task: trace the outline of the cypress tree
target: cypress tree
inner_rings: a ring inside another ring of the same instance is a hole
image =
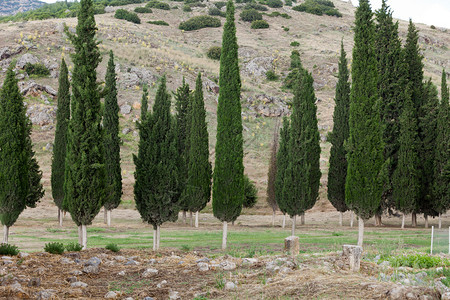
[[[148,113],[144,120],[139,124],[140,136],[138,155],[133,156],[134,162],[136,166],[134,191],[135,197],[136,207],[144,221],[152,225],[154,230],[154,250],[159,250],[159,237],[160,225],[167,221],[176,221],[178,217],[179,185],[178,178],[178,163],[179,155],[177,151],[177,143],[176,122],[174,118],[170,113],[170,96],[166,90],[166,79],[163,77],[157,92],[152,113]]]
[[[249,175],[244,175],[244,196],[243,207],[246,208],[251,208],[255,206],[257,202],[257,193],[258,191],[254,183],[255,182],[252,182],[248,176]]]
[[[78,15],[78,23],[76,29],[76,34],[72,34],[66,28],[66,33],[75,48],[75,53],[71,56],[74,66],[72,79],[71,116],[68,127],[65,177],[63,206],[67,208],[79,230],[79,242],[85,249],[87,245],[87,236],[86,225],[90,225],[105,202],[105,186],[106,176],[104,162],[103,133],[101,126],[101,109],[100,95],[98,87],[96,69],[100,61],[100,54],[95,36],[97,30],[94,15],[94,9],[92,0],[81,0]]]
[[[301,60],[300,58],[300,54],[298,50],[294,50],[291,52],[290,61],[290,70],[291,70],[284,80],[284,87],[289,89],[293,89],[294,88],[296,83],[297,83],[297,78],[299,74],[303,67],[302,66]]]
[[[235,7],[232,0],[229,0],[227,4],[226,22],[224,26],[221,57],[220,58],[220,70],[219,83],[220,87],[217,112],[217,132],[215,158],[215,166],[213,180],[213,210],[214,216],[223,222],[223,236],[222,249],[226,249],[227,239],[227,222],[233,221],[240,215],[244,196],[244,180],[242,123],[241,114],[240,92],[241,84],[238,61],[238,48],[236,34],[236,28],[234,20]]]
[[[348,210],[345,200],[345,183],[347,171],[347,165],[346,152],[344,144],[347,140],[349,136],[349,116],[350,94],[349,72],[347,66],[347,59],[342,40],[341,45],[341,54],[339,64],[339,69],[338,82],[336,86],[335,107],[333,117],[333,130],[330,136],[331,147],[330,154],[328,180],[328,187],[327,191],[329,200],[332,204],[340,213],[340,224],[342,227],[342,213]]]
[[[284,115],[283,120],[283,126],[280,131],[280,138],[279,149],[277,154],[276,165],[277,170],[275,178],[275,196],[277,204],[281,212],[285,215],[287,212],[286,205],[285,207],[286,202],[283,196],[283,189],[285,177],[285,173],[289,162],[288,155],[289,152],[288,149],[290,134],[290,122],[288,117]]]
[[[307,210],[313,207],[318,197],[318,193],[321,175],[320,168],[320,138],[317,123],[317,119],[316,115],[317,109],[315,104],[316,100],[313,85],[313,78],[309,72],[302,70],[298,77],[299,83],[295,85],[295,91],[290,126],[290,134],[288,148],[288,161],[284,176],[283,193],[282,197],[283,207],[289,215],[293,218],[292,235],[294,235],[296,216],[302,214]]]
[[[195,227],[198,227],[198,212],[203,209],[210,200],[211,192],[212,167],[209,161],[209,139],[206,120],[206,111],[204,105],[204,100],[202,86],[201,74],[199,73],[197,78],[195,91],[191,106],[190,123],[189,128],[190,128],[188,137],[189,141],[187,180],[184,197],[189,205],[189,211],[195,213]]]
[[[145,121],[144,120],[146,117],[148,113],[148,96],[149,98],[148,88],[146,84],[144,84],[143,89],[143,93],[141,101],[141,123]]]
[[[380,120],[377,87],[377,67],[374,43],[375,28],[372,18],[373,14],[368,0],[360,0],[355,17],[355,44],[353,49],[352,82],[350,98],[348,152],[347,157],[348,165],[345,190],[346,205],[359,216],[359,232],[358,245],[362,247],[364,227],[364,221],[373,216],[379,208],[382,190],[381,170],[384,161],[383,156],[383,144]]]
[[[404,92],[406,88],[405,73],[406,73],[402,50],[401,42],[398,35],[398,22],[394,23],[391,11],[385,0],[383,0],[381,9],[376,12],[376,30],[375,47],[377,59],[378,79],[378,92],[381,102],[380,101],[381,123],[383,132],[384,150],[384,157],[385,163],[383,172],[385,176],[385,180],[383,183],[383,192],[381,204],[376,214],[376,225],[381,226],[381,215],[383,211],[390,210],[395,207],[394,201],[392,196],[393,174],[398,162],[399,141],[400,127],[400,115],[404,100]]]
[[[446,212],[450,207],[450,130],[450,115],[449,94],[449,90],[447,86],[445,69],[442,73],[441,94],[441,101],[439,107],[437,121],[437,131],[435,163],[434,169],[435,173],[434,192],[433,194],[435,198],[434,205],[435,210],[441,214]]]
[[[57,103],[56,126],[54,143],[52,160],[51,183],[52,191],[52,195],[55,203],[58,208],[58,218],[60,226],[62,226],[63,212],[68,209],[63,207],[64,191],[64,182],[65,164],[67,140],[67,135],[68,123],[70,119],[70,92],[69,90],[70,86],[67,66],[64,59],[62,59],[59,80],[58,96]]]
[[[275,185],[277,173],[277,156],[279,140],[279,120],[277,120],[276,123],[273,135],[273,139],[272,141],[270,159],[269,163],[267,191],[267,204],[271,207],[273,212],[272,217],[272,226],[276,225],[275,224],[275,214],[278,209],[278,206],[276,198],[276,189]]]
[[[104,205],[105,213],[106,213],[107,225],[110,226],[111,218],[111,211],[120,205],[122,193],[122,181],[120,159],[119,117],[119,108],[117,100],[116,75],[115,69],[114,56],[112,51],[110,51],[110,56],[107,68],[105,83],[105,98],[103,123],[104,131],[105,167],[107,176],[106,181],[108,188]]]

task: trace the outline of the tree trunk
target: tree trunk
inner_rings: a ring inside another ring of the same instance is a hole
[[[83,245],[82,236],[82,228],[80,224],[78,227],[78,244],[82,246]]]
[[[193,224],[193,214],[194,213],[190,212],[190,225],[192,228]]]
[[[63,225],[63,211],[60,209],[58,209],[58,216],[59,226],[62,227]]]
[[[291,236],[294,236],[295,234],[296,219],[296,215],[294,215],[292,219],[292,223]]]
[[[353,211],[350,211],[350,227],[353,227],[354,219],[354,215]]]
[[[376,214],[375,217],[375,226],[379,227],[382,226],[382,218],[381,214]]]
[[[417,216],[415,212],[413,212],[412,215],[412,227],[416,227],[417,225]]]
[[[286,214],[283,215],[282,227],[284,230],[286,223]]]
[[[107,210],[104,206],[104,224],[107,224]]]
[[[198,221],[199,216],[199,212],[197,211],[195,214],[195,228],[198,228],[199,226],[199,219]]]
[[[186,213],[187,215],[186,211],[183,210],[182,214],[183,218],[183,223],[186,224]]]
[[[402,218],[402,222],[401,229],[404,229],[405,221],[405,214],[403,214]]]
[[[233,220],[231,225],[234,226],[235,225],[235,221]]]
[[[305,213],[304,211],[301,215],[301,225],[305,225]]]
[[[8,244],[9,232],[9,227],[6,225],[4,225],[4,231],[3,242],[4,244]]]
[[[275,210],[273,210],[272,219],[272,227],[274,227],[275,223],[275,217],[276,213],[275,215]]]
[[[425,224],[425,228],[428,228],[428,215],[424,214]]]
[[[225,250],[227,246],[227,223],[225,220],[223,223],[223,233],[222,246],[222,250]]]
[[[157,235],[157,231],[155,228],[153,231],[153,251],[156,251],[156,245]]]
[[[439,213],[438,220],[438,227],[440,230],[442,226],[441,213]]]
[[[81,224],[83,225],[81,225],[82,241],[82,248],[83,250],[87,249],[87,229],[86,225]]]
[[[343,226],[343,212],[340,212],[339,215],[339,225],[342,226]]]
[[[157,234],[156,247],[159,252],[160,246],[160,227],[158,224],[157,229]]]
[[[364,221],[360,216],[359,220],[359,224],[358,239],[358,243],[357,245],[361,247],[362,247],[363,243],[364,231]]]
[[[106,211],[107,215],[107,226],[110,227],[111,225],[111,210],[108,210]]]

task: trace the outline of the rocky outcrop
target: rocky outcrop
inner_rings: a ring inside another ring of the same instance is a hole
[[[251,96],[247,98],[247,108],[255,113],[262,116],[269,117],[278,117],[289,114],[289,110],[288,106],[282,99],[264,94],[259,94],[261,95]]]
[[[266,72],[270,70],[272,70],[273,66],[272,65],[274,58],[272,57],[256,57],[246,64],[243,71],[249,75],[252,75],[258,77],[265,76]]]
[[[20,12],[24,12],[30,10],[36,9],[40,7],[45,4],[44,2],[36,0],[0,0],[0,16],[14,15],[15,14]]]

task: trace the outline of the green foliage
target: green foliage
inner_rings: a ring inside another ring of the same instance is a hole
[[[221,11],[220,9],[216,8],[213,7],[208,10],[208,14],[212,16],[216,16],[225,17],[226,15],[226,13]]]
[[[283,192],[283,188],[285,179],[285,174],[289,161],[288,156],[289,150],[288,146],[290,137],[290,122],[288,117],[284,115],[283,120],[283,125],[280,132],[280,138],[279,149],[276,156],[276,165],[275,188],[275,196],[277,204],[281,211],[285,214],[287,211],[287,207]]]
[[[396,268],[397,267],[408,267],[422,269],[427,269],[436,267],[441,266],[446,266],[450,265],[450,261],[448,259],[435,256],[431,256],[422,254],[410,254],[406,255],[402,255],[390,257],[387,259],[390,263],[392,267]]]
[[[290,43],[290,46],[295,47],[299,46],[301,44],[297,41],[294,41]]]
[[[217,1],[219,2],[214,2],[214,4],[218,9],[222,9],[221,8],[226,6],[227,4],[227,2],[223,1]]]
[[[253,2],[249,3],[247,3],[244,7],[245,10],[254,9],[260,11],[268,11],[268,8],[265,6],[261,4]]]
[[[269,14],[265,13],[266,16],[273,17],[281,17],[286,19],[290,19],[293,18],[289,15],[285,13],[281,13],[277,11],[274,11]]]
[[[214,216],[223,222],[233,221],[240,215],[244,196],[244,180],[242,124],[240,95],[241,85],[238,60],[238,47],[236,34],[235,17],[234,19],[235,9],[232,0],[227,2],[227,20],[224,27],[222,42],[222,51],[220,63],[220,77],[219,84],[220,88],[219,95],[217,113],[217,125],[215,163],[213,179],[213,210]]]
[[[147,23],[155,25],[165,26],[169,26],[170,25],[166,22],[162,20],[156,20],[154,21],[148,21]]]
[[[192,9],[190,5],[186,4],[185,4],[182,9],[184,12],[192,12]]]
[[[347,59],[342,40],[341,45],[341,54],[339,62],[339,78],[336,86],[335,101],[336,104],[333,115],[333,129],[329,139],[332,145],[330,152],[328,179],[328,187],[327,191],[329,200],[336,209],[340,212],[344,212],[348,210],[348,208],[345,202],[345,186],[347,171],[347,161],[346,157],[347,153],[345,149],[345,143],[349,136],[349,117],[350,93],[349,72],[347,66]]]
[[[269,7],[274,8],[279,8],[283,7],[283,1],[279,0],[266,0],[265,2]]]
[[[32,64],[28,62],[24,67],[24,69],[29,76],[35,75],[35,76],[39,77],[46,76],[50,75],[50,72],[48,68],[44,65],[40,63]]]
[[[294,10],[302,12],[306,12],[312,14],[318,15],[320,16],[325,14],[326,15],[331,16],[342,17],[342,14],[335,8],[333,3],[331,1],[315,0],[305,0],[305,2],[299,5],[292,8]]]
[[[78,252],[82,250],[82,246],[80,244],[73,242],[71,243],[69,243],[65,245],[65,250],[69,252]]]
[[[117,19],[122,19],[136,24],[140,24],[141,22],[141,21],[137,14],[132,12],[130,12],[124,9],[117,9],[114,16]]]
[[[113,243],[110,243],[106,245],[105,248],[105,249],[109,250],[113,252],[119,252],[120,250],[119,246],[118,245]]]
[[[258,197],[257,196],[258,191],[254,183],[255,182],[252,182],[248,176],[249,175],[244,175],[244,194],[243,207],[246,208],[251,208],[255,206],[257,202]]]
[[[277,201],[275,191],[276,193],[276,188],[275,184],[277,173],[277,155],[279,139],[279,120],[277,120],[274,130],[270,156],[267,184],[267,199],[266,197],[267,202],[274,212],[278,209]]]
[[[145,7],[150,8],[152,8],[164,10],[170,10],[170,8],[169,4],[155,0],[151,0],[151,1],[147,3]]]
[[[134,12],[139,13],[151,13],[153,12],[151,8],[145,7],[136,7],[134,10]]]
[[[292,0],[285,0],[285,5],[288,6],[292,6],[293,2]]]
[[[274,81],[278,80],[279,76],[272,70],[268,70],[266,73],[266,79],[270,81]]]
[[[105,0],[101,0],[98,2],[102,2],[104,5],[115,6],[122,6],[131,4],[142,3],[145,1],[143,0],[110,0],[105,2]]]
[[[262,20],[262,14],[256,10],[254,9],[246,9],[241,12],[240,15],[241,20],[248,22],[252,22],[256,20]]]
[[[51,243],[46,243],[44,247],[44,251],[53,254],[61,254],[63,253],[65,248],[63,244],[64,243],[56,242],[49,242]]]
[[[223,290],[225,287],[226,279],[224,277],[223,273],[218,273],[215,277],[215,288],[220,289],[218,290]]]
[[[283,29],[286,33],[287,32],[291,29],[288,27],[283,27]]]
[[[290,60],[290,71],[284,80],[283,87],[289,89],[293,89],[297,78],[299,73],[302,68],[302,62],[301,64],[300,54],[297,50],[293,50],[291,53]]]
[[[187,31],[191,31],[210,27],[219,27],[221,26],[221,22],[218,18],[210,16],[203,15],[201,16],[196,16],[184,22],[180,22],[179,29]]]
[[[17,255],[19,252],[19,250],[17,246],[5,243],[1,243],[0,246],[0,255],[13,256]]]
[[[269,23],[265,20],[256,20],[251,23],[251,28],[254,29],[264,29],[269,28]]]
[[[220,60],[221,52],[221,47],[219,46],[213,46],[209,48],[207,52],[207,57],[214,60]]]

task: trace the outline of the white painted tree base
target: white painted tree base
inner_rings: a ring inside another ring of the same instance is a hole
[[[8,244],[9,238],[9,227],[6,225],[4,225],[3,228],[4,232],[2,233],[4,233],[3,238],[3,242],[4,244]]]
[[[360,216],[359,218],[359,222],[358,239],[358,246],[362,247],[363,243],[364,231],[364,221]]]
[[[295,236],[296,219],[296,215],[294,215],[292,219],[292,225],[291,232],[291,236]]]
[[[226,221],[224,221],[223,224],[223,233],[222,246],[222,250],[225,250],[227,246],[227,225],[228,225]]]

